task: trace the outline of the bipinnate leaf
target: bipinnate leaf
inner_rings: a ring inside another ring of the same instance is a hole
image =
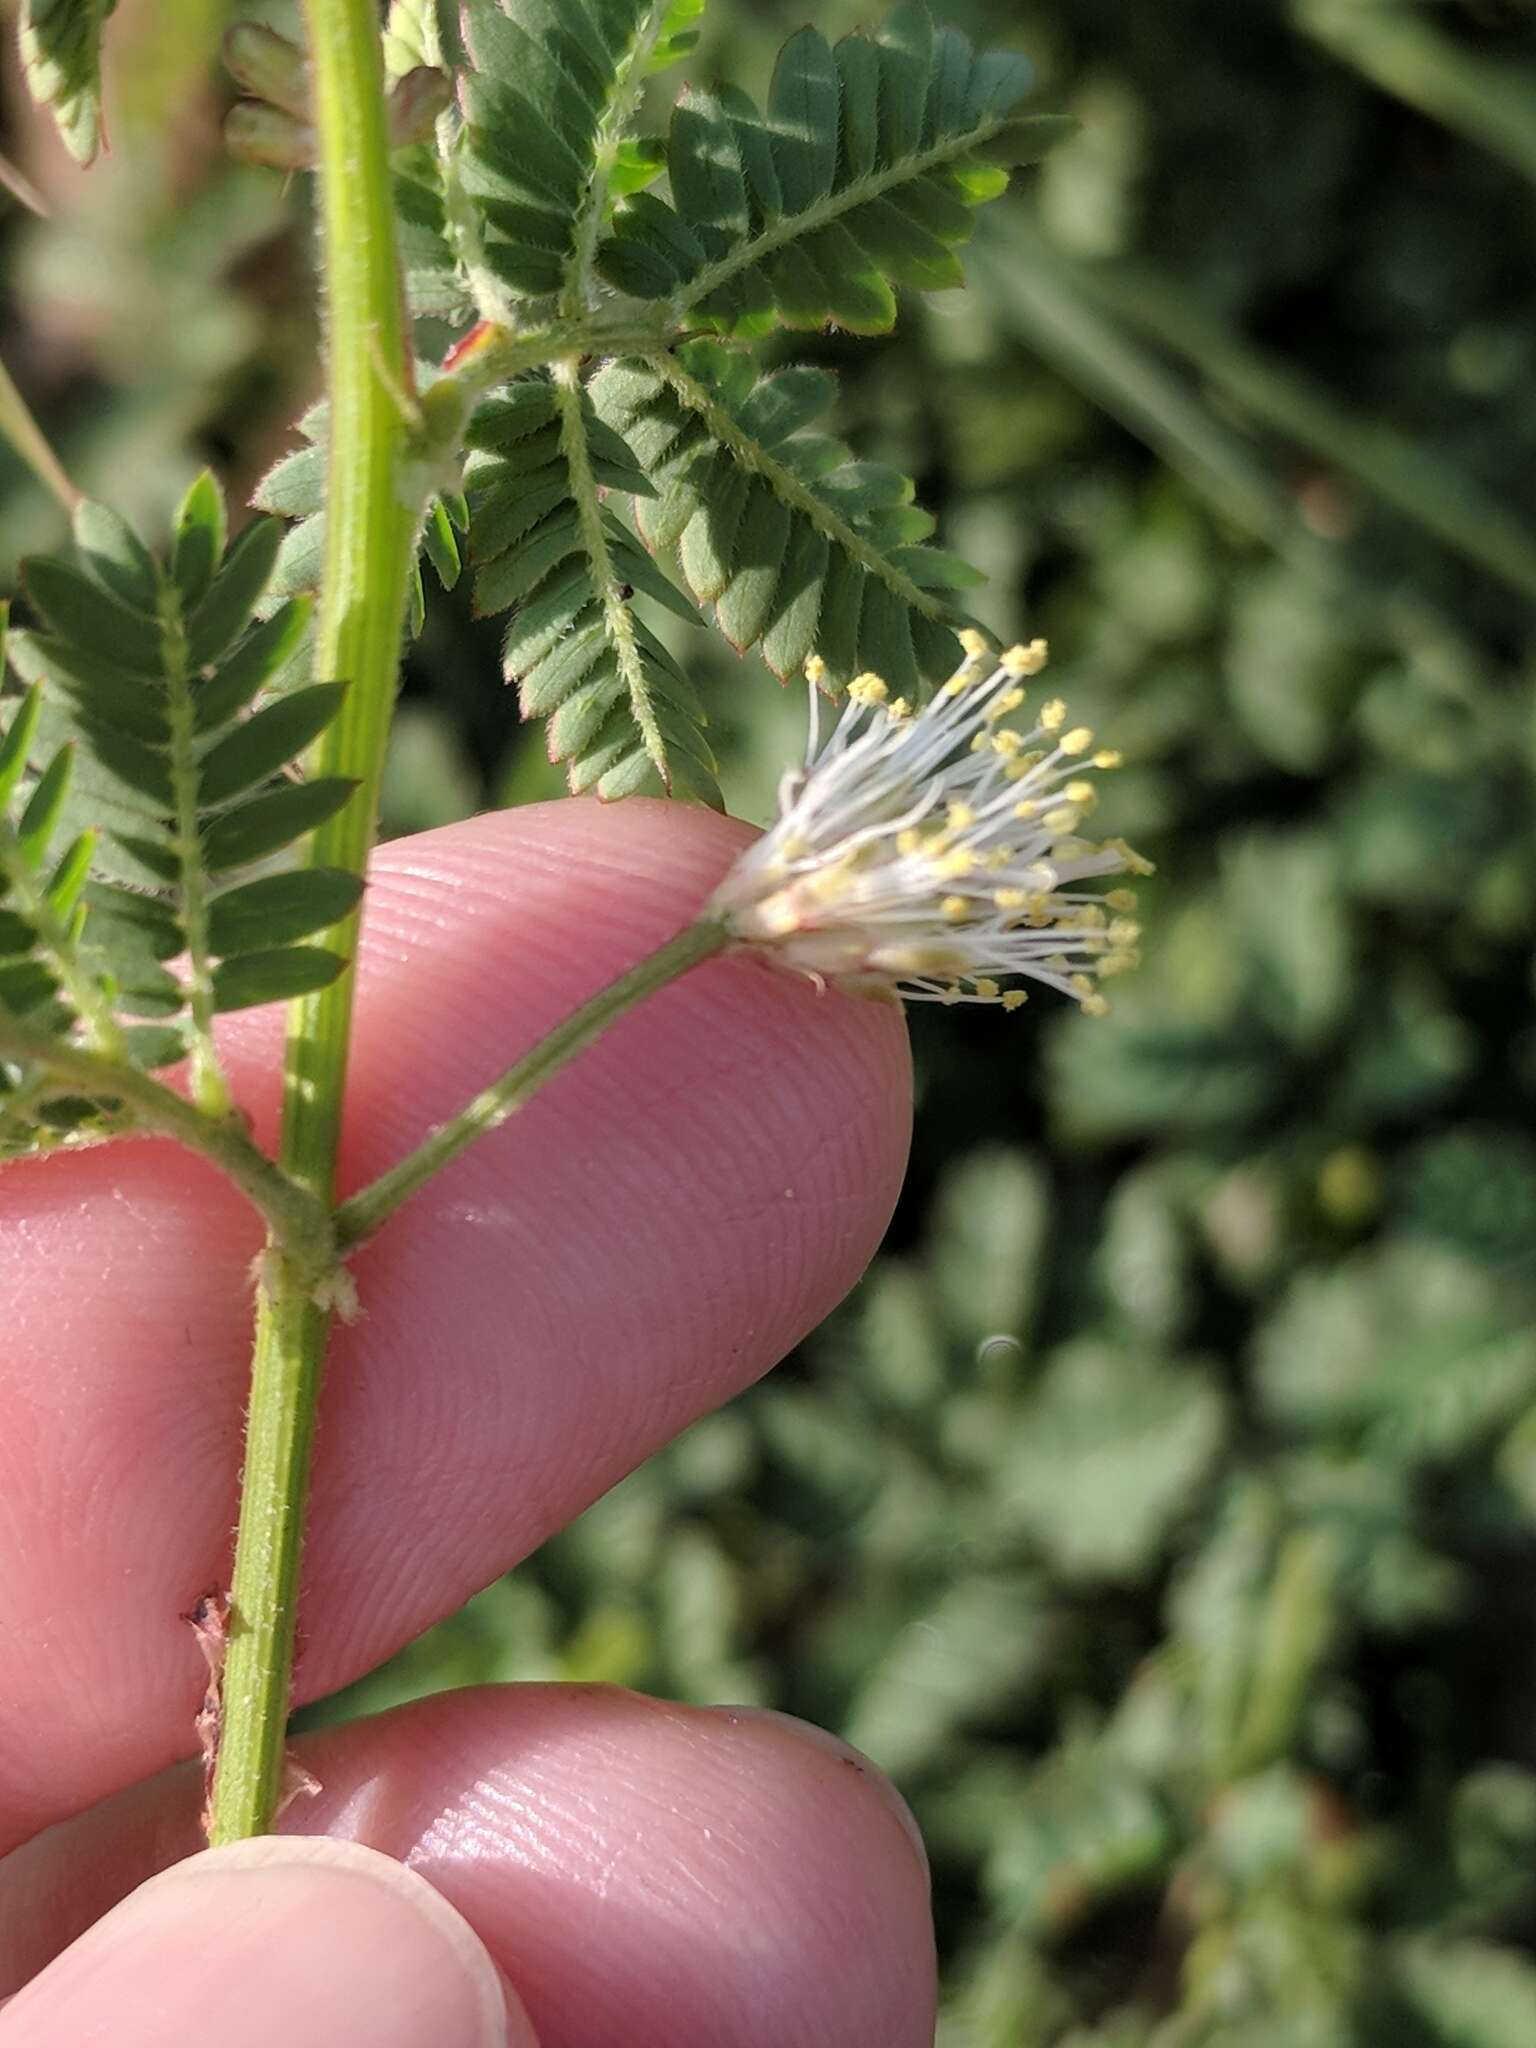
[[[384,45],[392,79],[435,68],[453,75],[456,95],[429,138],[396,153],[402,244],[417,306],[519,334],[550,325],[551,361],[478,399],[469,422],[463,492],[429,499],[419,546],[447,588],[470,560],[478,613],[511,612],[503,664],[527,715],[546,718],[550,758],[566,764],[570,787],[612,798],[649,785],[718,801],[701,706],[657,626],[656,607],[692,623],[705,604],[736,649],[756,648],[781,679],[820,655],[833,690],[868,668],[908,695],[953,670],[963,615],[954,594],[980,578],[929,540],[933,524],[898,470],[856,459],[823,425],[834,387],[824,372],[787,366],[763,376],[745,352],[683,337],[711,327],[737,344],[779,326],[888,329],[898,287],[953,287],[976,206],[1005,188],[1008,163],[1038,155],[1064,124],[1015,117],[1030,66],[1008,53],[979,54],[916,5],[901,6],[877,35],[851,35],[832,47],[814,27],[796,33],[781,52],[764,111],[734,89],[684,88],[665,145],[632,132],[645,78],[691,46],[701,0],[393,0]],[[288,521],[265,602],[316,590],[324,558],[325,407],[300,422],[303,443],[267,473],[255,502]],[[655,328],[655,350],[614,358],[565,356],[554,344],[562,325],[612,319]],[[444,369],[418,365],[419,387],[461,372],[455,355]],[[414,632],[426,610],[417,564],[409,614]],[[142,763],[115,762],[129,783],[143,785]],[[652,305],[624,309],[602,285]]]
[[[647,74],[681,56],[696,38],[692,25],[703,0],[505,0],[505,5],[470,5],[462,15],[467,62],[458,75],[458,95],[463,127],[450,173],[477,213],[474,260],[484,278],[515,299],[561,296],[578,303],[589,289],[592,255],[608,217],[615,165]],[[437,224],[418,184],[404,199],[413,226],[430,230]],[[632,190],[643,159],[630,158],[623,183]]]
[[[117,517],[88,504],[75,517],[75,557],[27,563],[22,581],[36,624],[11,636],[10,661],[28,687],[0,736],[0,1035],[6,1014],[128,1062],[159,1066],[199,1051],[214,1011],[271,1001],[324,986],[347,964],[339,951],[308,942],[349,915],[361,892],[360,878],[335,869],[266,868],[350,797],[346,778],[303,779],[293,764],[336,714],[345,691],[339,682],[276,690],[305,631],[307,604],[291,600],[257,623],[282,536],[276,521],[258,520],[228,543],[222,497],[210,477],[195,484],[180,509],[169,563],[161,566]],[[0,1091],[0,1151],[101,1129],[102,1104],[76,1106],[65,1119],[42,1074],[7,1059]],[[30,1122],[16,1107],[36,1097]]]
[[[612,798],[651,785],[718,803],[713,757],[703,736],[703,706],[636,599],[695,623],[698,613],[602,499],[610,491],[643,501],[654,489],[623,436],[599,415],[587,393],[541,376],[522,379],[485,401],[472,419],[466,482],[477,610],[484,615],[515,607],[503,649],[504,673],[517,684],[524,714],[546,718],[550,759],[566,763],[570,787]]]
[[[835,687],[865,668],[879,672],[896,692],[910,692],[952,670],[959,655],[954,628],[964,620],[952,592],[982,579],[955,556],[923,545],[934,521],[913,504],[913,484],[889,466],[858,461],[821,423],[836,386],[827,372],[795,366],[758,377],[751,360],[712,342],[698,342],[665,356],[610,364],[592,382],[592,400],[600,416],[625,436],[646,468],[654,490],[635,506],[640,532],[658,553],[676,550],[687,584],[701,603],[713,603],[720,628],[738,649],[756,646],[781,678],[796,673],[813,651],[822,657]]]
[[[1071,125],[1061,120],[1009,118],[1031,81],[1027,61],[1007,53],[976,54],[957,30],[934,30],[924,7],[906,4],[874,36],[853,33],[832,47],[814,26],[799,30],[779,55],[765,113],[735,89],[685,91],[674,112],[666,151],[671,204],[645,191],[620,204],[597,265],[608,282],[637,298],[663,300],[694,323],[749,336],[777,324],[878,334],[894,324],[896,286],[938,290],[964,282],[956,251],[969,239],[976,207],[1005,190],[1010,166],[1035,161]]]

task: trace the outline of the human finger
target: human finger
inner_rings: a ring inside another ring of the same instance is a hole
[[[281,1826],[364,1841],[422,1874],[464,1915],[514,1987],[547,2048],[823,2048],[932,2048],[934,1972],[926,1867],[909,1815],[882,1776],[847,1746],[777,1714],[668,1705],[611,1688],[531,1685],[454,1692],[301,1741],[297,1753],[322,1790],[289,1806]],[[184,1767],[54,1828],[0,1865],[0,1949],[19,1976],[151,1871],[197,1847],[195,1775]]]
[[[903,1166],[910,1111],[907,1050],[899,1016],[734,958],[707,963],[624,1019],[524,1111],[431,1183],[355,1259],[363,1317],[336,1333],[322,1409],[305,1570],[298,1686],[307,1698],[355,1677],[490,1581],[684,1426],[766,1370],[848,1290],[879,1239]],[[165,1142],[128,1142],[8,1168],[0,1182],[0,1296],[8,1305],[0,1379],[0,1847],[188,1753],[203,1675],[184,1613],[227,1578],[248,1366],[253,1216],[205,1163]],[[582,999],[693,916],[745,829],[681,805],[562,803],[495,815],[385,848],[370,885],[343,1164],[352,1187],[388,1165]],[[270,1120],[279,1065],[280,1016],[236,1018],[226,1044],[239,1096]]]

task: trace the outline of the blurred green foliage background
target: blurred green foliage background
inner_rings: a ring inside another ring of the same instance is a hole
[[[1128,754],[1104,820],[1155,855],[1145,963],[1102,1024],[1050,1009],[922,1013],[916,1157],[888,1245],[857,1296],[780,1374],[632,1477],[530,1564],[327,1710],[354,1712],[469,1680],[555,1675],[783,1706],[843,1730],[897,1777],[928,1832],[947,1981],[943,2048],[1528,2048],[1536,2033],[1536,1045],[1532,1019],[1536,374],[1536,18],[1528,0],[951,0],[939,13],[1037,58],[1041,106],[1075,113],[1080,130],[986,222],[967,294],[909,309],[889,341],[804,336],[782,351],[844,374],[843,427],[860,451],[915,472],[945,541],[989,571],[977,612],[1004,637],[1049,636],[1059,685]],[[319,382],[304,191],[223,158],[217,0],[123,0],[110,37],[110,158],[75,172],[9,79],[5,149],[52,209],[5,214],[4,361],[77,480],[154,529],[203,460],[247,492]],[[556,788],[462,592],[438,595],[410,668],[388,788],[389,829],[407,831]],[[717,646],[701,659],[733,808],[757,817],[801,726],[801,700]],[[692,71],[760,86],[796,10],[716,0]],[[0,455],[0,558],[59,539],[59,514],[18,463]],[[829,34],[857,19],[839,0],[816,11]]]

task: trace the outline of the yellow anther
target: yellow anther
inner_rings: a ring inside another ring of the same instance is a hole
[[[866,671],[856,676],[848,686],[848,697],[855,702],[866,705],[872,705],[884,702],[888,694],[888,687],[884,680],[873,672]]]
[[[1101,1018],[1109,1014],[1110,1006],[1107,1000],[1102,994],[1095,991],[1082,997],[1080,1006],[1084,1014],[1093,1018]]]
[[[817,901],[826,902],[834,899],[843,892],[847,878],[847,864],[839,862],[803,878],[799,885],[809,891]]]
[[[788,936],[801,928],[802,918],[794,889],[784,889],[767,898],[758,908],[757,921],[760,928],[770,937]]]
[[[892,722],[901,723],[910,719],[913,714],[911,705],[907,697],[901,696],[892,701],[887,707],[887,715]]]
[[[1067,782],[1062,793],[1066,801],[1081,807],[1090,807],[1097,801],[1098,793],[1094,783],[1083,778]]]
[[[984,977],[972,978],[972,986],[976,995],[988,1000],[994,1000],[1001,994],[1000,986],[995,980]]]
[[[824,684],[827,672],[825,661],[818,654],[811,654],[804,663],[804,673],[810,683],[818,688]]]
[[[942,855],[937,864],[938,873],[945,879],[960,879],[970,874],[976,866],[976,856],[971,849],[958,847]]]
[[[1003,652],[999,658],[1000,664],[1009,675],[1020,678],[1036,675],[1045,667],[1048,657],[1048,645],[1043,639],[1036,639],[1030,643],[1014,645]]]
[[[1024,909],[1028,902],[1027,892],[1016,887],[1003,887],[993,891],[993,902],[998,909],[1006,911],[1016,911]]]
[[[987,638],[975,628],[968,627],[961,630],[957,637],[969,660],[978,661],[987,657],[989,652]]]
[[[1108,926],[1108,935],[1113,946],[1118,949],[1133,947],[1141,938],[1141,926],[1133,920],[1125,918],[1117,918]]]
[[[871,964],[884,971],[927,978],[952,977],[963,969],[965,957],[960,947],[940,944],[907,944],[879,947],[870,957]]]
[[[1000,845],[990,850],[985,859],[985,865],[989,871],[999,871],[1010,866],[1017,856],[1017,850],[1007,845]]]
[[[1123,913],[1133,912],[1136,908],[1138,900],[1136,891],[1126,888],[1115,888],[1105,893],[1103,901],[1110,910]]]
[[[953,698],[963,694],[971,685],[975,679],[972,672],[962,669],[953,675],[943,684],[940,692],[941,696]]]
[[[940,909],[946,919],[953,922],[962,921],[970,914],[970,904],[965,896],[953,894],[941,899]]]
[[[1023,738],[1016,730],[1005,730],[992,735],[990,743],[994,751],[1001,757],[1008,760],[1016,758],[1023,751]]]
[[[1025,694],[1022,689],[1016,687],[1005,690],[990,701],[985,710],[983,715],[988,722],[994,722],[1020,707],[1024,703]]]
[[[969,750],[973,753],[977,753],[983,750],[988,744],[988,735],[983,731],[979,731],[971,738]]]
[[[1094,984],[1092,977],[1085,973],[1077,972],[1070,975],[1070,987],[1081,997],[1087,996],[1093,992]]]
[[[1128,845],[1124,838],[1116,838],[1106,842],[1107,847],[1119,855],[1125,866],[1132,873],[1142,877],[1150,876],[1156,872],[1154,864]]]
[[[1079,812],[1074,805],[1060,805],[1047,812],[1043,821],[1047,829],[1053,833],[1062,834],[1074,832],[1081,821]]]
[[[1087,752],[1092,743],[1093,736],[1090,728],[1080,727],[1072,730],[1063,735],[1059,742],[1061,752],[1070,756],[1080,755]]]
[[[1132,948],[1119,952],[1108,953],[1099,963],[1098,972],[1101,978],[1111,976],[1131,970],[1140,963],[1140,954]]]
[[[1116,769],[1122,764],[1123,756],[1118,750],[1104,749],[1094,755],[1092,764],[1095,768],[1106,771]]]
[[[1031,799],[1025,799],[1020,801],[1013,806],[1013,815],[1019,819],[1031,820],[1037,817],[1040,811],[1040,805],[1038,801]]]
[[[923,842],[923,834],[917,828],[905,828],[896,836],[896,845],[898,853],[904,856],[914,855],[921,849]]]
[[[951,983],[940,992],[940,998],[947,1005],[951,1005],[960,1000],[963,993],[959,983]]]
[[[1028,1000],[1027,992],[1016,988],[1008,991],[1002,996],[1001,1003],[1005,1011],[1013,1011],[1023,1006]]]
[[[1043,706],[1039,714],[1039,725],[1045,732],[1052,733],[1058,731],[1065,722],[1068,708],[1062,699],[1051,699]]]
[[[976,816],[972,807],[964,800],[956,799],[949,802],[946,813],[946,821],[949,828],[955,831],[963,831],[973,826],[976,822]]]

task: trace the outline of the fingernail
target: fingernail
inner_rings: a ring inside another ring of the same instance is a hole
[[[926,1879],[931,1875],[925,1843],[913,1812],[890,1778],[862,1751],[820,1726],[780,1710],[756,1706],[732,1706],[713,1710],[730,1718],[776,1724],[803,1742],[821,1749],[858,1772],[870,1791],[877,1796],[903,1829]]]
[[[217,2039],[223,2048],[269,2048],[273,2040],[363,2048],[532,2048],[533,2037],[520,2013],[510,2009],[497,1968],[467,1922],[422,1878],[372,1849],[324,1838],[270,1837],[206,1851],[153,1878],[110,1913],[26,1989],[6,2012],[7,2045],[92,2038],[92,2029],[109,2017],[115,2048],[142,2048],[171,2039]]]

